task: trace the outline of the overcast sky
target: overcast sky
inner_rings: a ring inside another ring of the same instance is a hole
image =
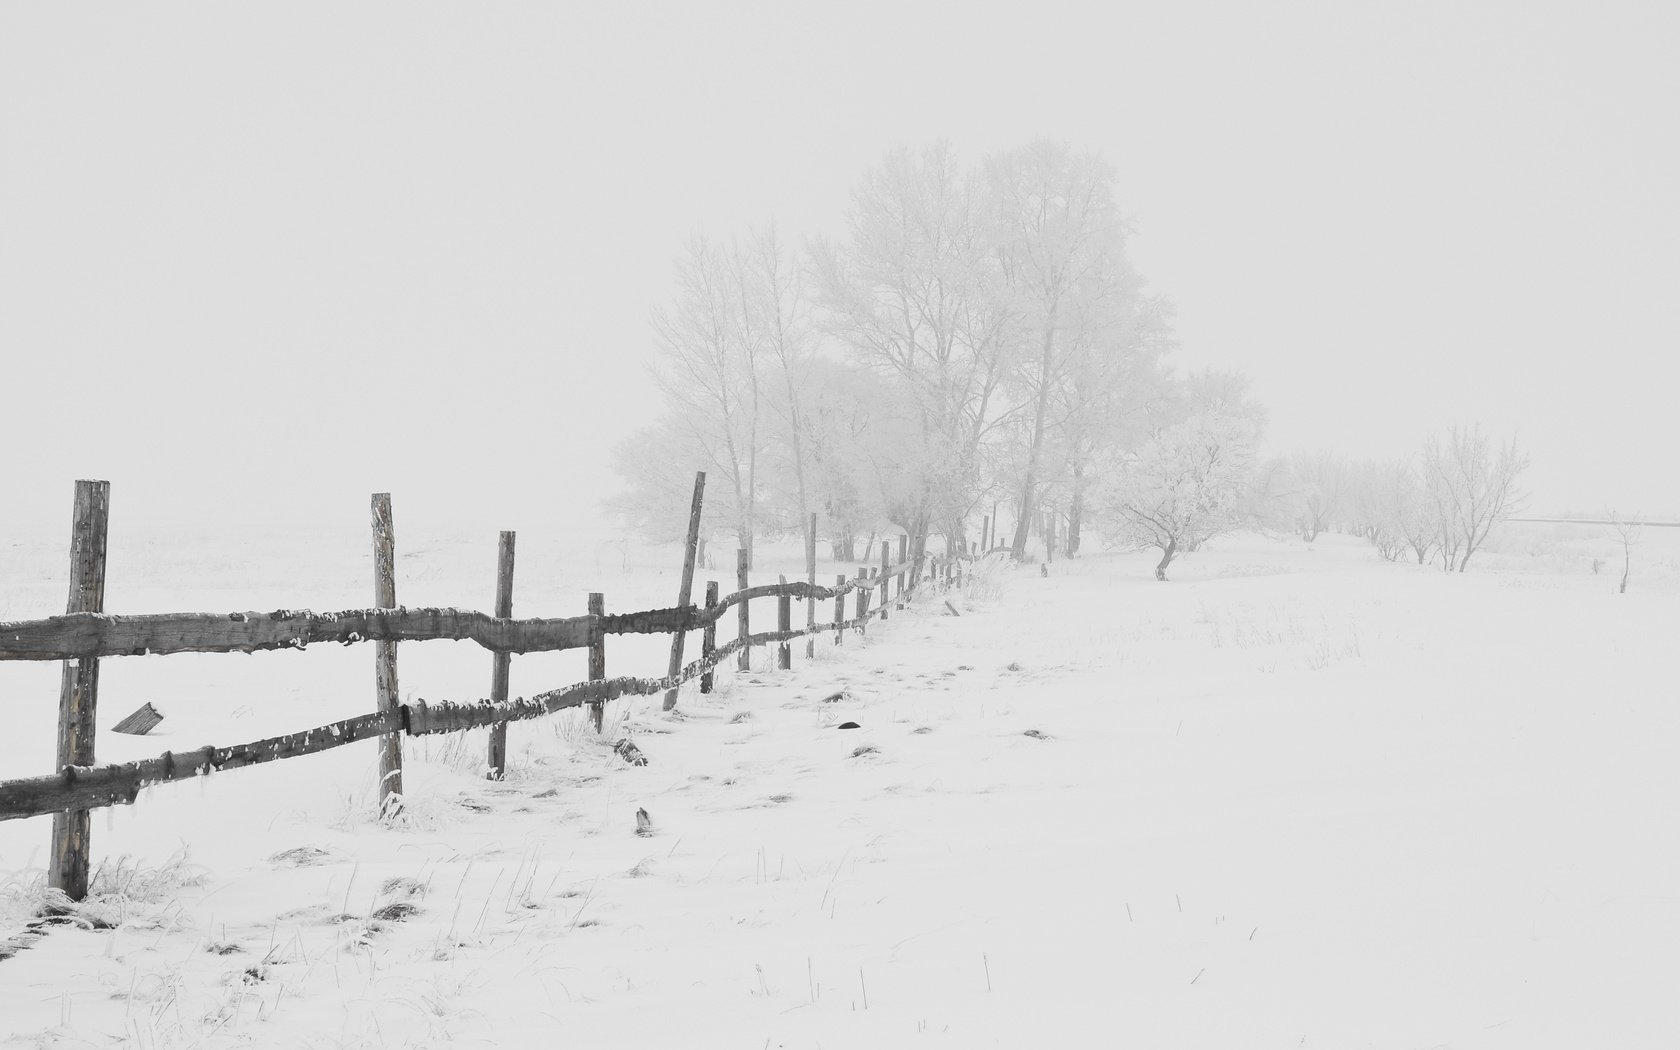
[[[1354,3],[1059,5],[473,3],[61,4],[3,0],[0,28],[0,520],[64,522],[75,477],[111,479],[114,515],[132,520],[207,512],[229,521],[330,509],[362,518],[370,491],[393,490],[400,520],[537,529],[612,492],[605,452],[653,409],[644,377],[650,308],[668,295],[672,257],[692,229],[726,233],[773,218],[791,235],[837,231],[850,183],[890,147],[947,138],[969,158],[1044,134],[1102,152],[1118,169],[1138,267],[1178,305],[1179,365],[1241,368],[1271,411],[1271,451],[1329,447],[1354,455],[1402,454],[1449,421],[1479,421],[1529,448],[1534,506],[1680,512],[1680,204],[1680,4]]]

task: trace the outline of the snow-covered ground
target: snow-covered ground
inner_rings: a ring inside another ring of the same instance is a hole
[[[1150,578],[1150,555],[1104,555],[1001,574],[956,617],[927,602],[786,671],[725,672],[713,697],[684,692],[681,720],[660,715],[657,699],[613,705],[614,728],[632,733],[651,764],[627,768],[570,716],[512,729],[513,776],[499,785],[478,778],[483,735],[409,742],[410,825],[388,830],[371,819],[373,744],[162,788],[94,818],[95,855],[108,861],[87,927],[56,930],[0,963],[0,1033],[7,1046],[620,1046],[1659,1047],[1680,1041],[1680,764],[1673,640],[1680,631],[1680,571],[1654,533],[1627,596],[1617,596],[1601,536],[1511,529],[1465,576],[1383,563],[1363,544],[1331,535],[1314,544],[1236,536],[1176,565],[1168,585]],[[100,735],[102,761],[299,730],[372,707],[373,652],[365,646],[282,653],[105,660],[100,726],[151,699],[168,718],[149,738]],[[157,537],[114,547],[107,608],[121,612],[367,605],[366,538],[349,534],[236,545],[223,537]],[[575,614],[598,588],[614,610],[669,604],[676,594],[672,551],[530,542],[520,553],[515,614]],[[490,606],[495,538],[446,536],[399,551],[403,603]],[[7,722],[0,777],[50,770],[57,665],[0,664]],[[0,545],[0,617],[35,617],[63,608],[63,551],[45,543]],[[403,645],[400,685],[411,696],[458,699],[485,694],[491,659],[469,644]],[[0,823],[0,933],[20,932],[38,892],[48,820]],[[581,654],[516,658],[515,693],[582,679]],[[667,641],[613,639],[609,671],[662,671]],[[794,565],[771,557],[756,583]]]

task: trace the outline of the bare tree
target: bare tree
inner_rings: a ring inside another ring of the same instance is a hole
[[[1624,557],[1624,569],[1620,582],[1618,593],[1626,593],[1631,572],[1631,552],[1640,541],[1643,527],[1639,519],[1641,515],[1637,511],[1631,520],[1622,518],[1614,509],[1607,514],[1610,520],[1608,530],[1611,535],[1621,546]]]
[[[889,518],[910,534],[913,556],[921,557],[930,527],[937,518],[959,518],[981,487],[981,444],[1001,420],[996,398],[1008,366],[1007,323],[997,261],[982,230],[974,179],[962,170],[948,146],[938,145],[919,153],[898,149],[864,177],[853,192],[848,239],[842,244],[818,243],[813,253],[813,273],[825,327],[848,347],[854,359],[907,394],[915,438],[899,450],[898,472],[914,481],[884,487]]]
[[[1524,498],[1516,483],[1528,464],[1526,455],[1519,453],[1514,440],[1496,448],[1478,424],[1469,428],[1453,425],[1443,437],[1432,437],[1425,443],[1422,459],[1423,482],[1436,519],[1443,570],[1463,572],[1494,526],[1519,510]]]
[[[776,396],[762,400],[781,421],[779,437],[786,442],[786,461],[791,470],[795,500],[794,520],[803,528],[810,506],[807,479],[808,462],[804,447],[805,415],[808,397],[806,364],[813,348],[801,270],[782,245],[775,225],[750,233],[744,245],[734,245],[730,259],[745,341],[751,346],[747,357],[778,384]]]
[[[870,445],[874,421],[882,416],[887,407],[879,401],[880,384],[878,379],[848,364],[815,356],[802,366],[803,386],[820,395],[811,397],[800,417],[802,433],[801,447],[809,463],[808,476],[813,504],[819,511],[836,560],[849,563],[858,560],[856,543],[860,530],[881,519],[883,511],[876,497],[878,491],[867,470],[870,457],[865,451]]]
[[[1343,508],[1346,468],[1332,453],[1320,452],[1295,456],[1292,465],[1295,475],[1301,483],[1298,511],[1297,530],[1305,542],[1311,543],[1329,527]]]
[[[695,235],[676,264],[676,291],[671,305],[654,311],[652,323],[657,352],[654,375],[671,411],[684,423],[705,460],[699,465],[724,484],[708,491],[727,501],[738,542],[751,556],[759,530],[760,462],[772,435],[765,419],[766,346],[757,335],[759,316],[738,250]]]
[[[1017,485],[1019,514],[1011,548],[1021,558],[1043,485],[1055,473],[1051,448],[1069,417],[1069,388],[1077,377],[1104,374],[1081,359],[1097,355],[1124,355],[1136,335],[1135,319],[1143,304],[1142,281],[1125,258],[1125,227],[1114,198],[1114,171],[1094,155],[1077,155],[1064,144],[1041,140],[991,157],[985,164],[992,231],[1009,306],[1016,322],[1011,331],[1020,343],[1011,372],[1012,385],[1019,393],[1024,446]]]
[[[638,431],[612,451],[612,463],[625,488],[606,501],[605,508],[644,538],[655,543],[682,542],[687,529],[696,469],[717,470],[720,462],[715,446],[707,444],[712,435],[693,425],[693,420],[670,412]],[[729,500],[708,500],[704,501],[699,556],[704,564],[710,536],[719,529],[738,526]]]
[[[1438,523],[1423,485],[1412,462],[1404,459],[1376,466],[1380,513],[1379,526],[1401,542],[1414,557],[1418,565],[1425,565],[1440,542]]]

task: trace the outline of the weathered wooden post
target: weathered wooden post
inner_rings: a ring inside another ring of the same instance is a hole
[[[989,542],[990,516],[983,516],[982,527],[982,534],[980,542],[981,546],[988,546]]]
[[[590,617],[590,627],[588,657],[588,675],[590,681],[603,680],[606,676],[605,632],[602,627],[601,619],[604,614],[604,592],[589,592],[587,600],[587,611]],[[598,735],[604,731],[604,714],[605,700],[590,701],[590,720]]]
[[[376,608],[396,608],[394,550],[394,528],[390,493],[377,493],[372,496],[372,521]],[[379,784],[380,811],[382,818],[393,817],[401,811],[403,790],[403,757],[401,732],[391,732],[380,735]],[[397,712],[400,704],[397,668],[397,642],[379,640],[375,644],[377,709],[381,712]]]
[[[890,565],[890,542],[883,537],[881,557],[881,564],[878,570],[878,576],[880,592],[880,617],[884,622],[889,616],[889,604],[890,598],[889,591],[891,579],[888,573]]]
[[[845,593],[836,594],[833,617],[835,634],[835,645],[841,644],[843,639],[843,625],[845,618]],[[841,588],[845,586],[847,578],[843,573],[836,576],[836,589]]]
[[[499,534],[495,611],[497,618],[507,619],[512,617],[512,596],[515,550],[515,532],[503,531]],[[507,724],[503,722],[490,726],[487,763],[487,780],[502,780],[505,774],[507,742]],[[497,652],[492,654],[492,678],[490,700],[496,704],[504,704],[508,699],[511,658],[511,653]]]
[[[750,670],[750,646],[745,641],[750,635],[748,601],[743,597],[738,603],[738,638],[741,642],[741,648],[738,655],[738,669],[744,672]],[[749,554],[748,549],[742,548],[737,550],[737,591],[745,591],[749,585]]]
[[[787,593],[778,594],[778,631],[784,633],[791,631],[791,598]],[[789,640],[783,640],[779,645],[779,654],[778,663],[779,669],[786,670],[791,669],[791,645]],[[779,576],[779,582],[783,587],[787,584],[786,576]]]
[[[690,606],[702,512],[705,475],[703,471],[696,474],[677,607]],[[672,649],[667,673],[674,677],[682,670],[682,659],[686,630],[679,629],[673,633]],[[669,711],[675,708],[679,689],[673,687],[666,692],[663,703],[663,710]]]
[[[904,598],[909,570],[902,567],[896,575],[896,588],[898,600],[897,607],[902,610],[905,606]],[[907,562],[908,546],[908,534],[903,534],[899,537],[898,552],[898,561],[900,566],[905,566]]]
[[[719,598],[719,583],[715,581],[708,581],[705,593],[705,608],[708,615],[708,621],[703,629],[702,640],[702,658],[710,660],[716,649],[716,620],[714,616]],[[710,694],[713,690],[715,682],[714,670],[709,667],[702,673],[700,688],[701,694]]]
[[[102,612],[108,543],[109,481],[79,480],[75,482],[67,613]],[[95,762],[95,719],[97,703],[99,660],[95,658],[63,661],[58,726],[57,763],[61,772],[72,766],[92,766]],[[85,898],[89,889],[91,817],[88,809],[54,812],[49,867],[49,886],[77,902]]]
[[[867,622],[867,617],[870,601],[873,591],[873,584],[866,585],[865,581],[869,578],[869,571],[860,567],[856,573],[858,601],[857,605],[858,631],[860,635],[864,635]]]
[[[806,552],[807,570],[807,583],[814,589],[816,585],[816,549],[817,513],[812,511],[809,517]],[[817,598],[813,592],[806,600],[807,614],[807,659],[813,659],[815,655],[815,632]]]

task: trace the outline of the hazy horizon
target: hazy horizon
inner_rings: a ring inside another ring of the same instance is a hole
[[[891,147],[948,139],[966,159],[1045,135],[1102,154],[1117,168],[1136,267],[1176,304],[1177,366],[1241,369],[1271,414],[1265,451],[1402,456],[1449,422],[1478,422],[1530,452],[1530,508],[1680,515],[1679,424],[1672,413],[1680,319],[1667,301],[1680,281],[1679,13],[1650,5],[1054,6],[999,12],[903,5],[757,5],[717,12],[679,5],[568,11],[545,5],[296,5],[267,9],[181,4],[99,9],[19,4],[0,9],[0,322],[6,462],[0,469],[0,524],[62,528],[76,477],[112,480],[114,515],[134,521],[365,518],[369,492],[391,490],[404,520],[527,530],[589,514],[616,489],[605,454],[658,406],[646,379],[649,310],[670,297],[672,260],[695,229],[723,236],[773,219],[792,238],[839,233],[849,186]]]

